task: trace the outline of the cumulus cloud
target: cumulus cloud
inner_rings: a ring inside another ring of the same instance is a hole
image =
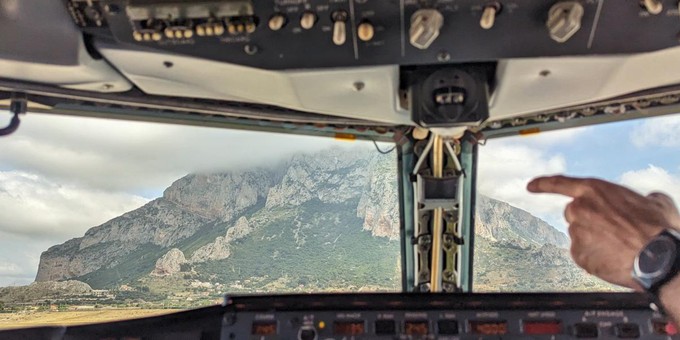
[[[645,195],[649,193],[658,191],[663,192],[669,195],[675,200],[676,204],[680,202],[680,174],[672,174],[663,168],[650,164],[647,168],[626,172],[621,175],[619,182],[623,185],[627,186]]]
[[[676,114],[672,116],[657,117],[646,119],[638,125],[634,127],[630,134],[630,137],[632,144],[639,148],[650,146],[675,147],[680,146],[680,134],[677,133],[680,131],[680,120]]]
[[[564,223],[562,217],[562,212],[569,199],[557,195],[531,194],[526,189],[527,184],[533,177],[564,173],[567,169],[567,163],[563,156],[549,153],[528,145],[506,143],[502,140],[492,140],[485,146],[480,148],[478,171],[478,190],[481,194],[510,203],[512,205],[527,211],[547,221],[556,227],[564,229]]]
[[[102,223],[125,212],[137,208],[149,200],[136,195],[120,192],[110,192],[89,188],[85,188],[70,184],[58,184],[38,175],[17,171],[1,171],[0,177],[0,229],[6,233],[29,235],[35,238],[65,238],[81,235],[89,228]]]
[[[544,194],[533,194],[526,191],[526,186],[530,180],[536,177],[568,173],[568,162],[560,152],[555,151],[559,146],[577,142],[582,137],[592,132],[595,127],[579,127],[541,133],[531,135],[488,140],[487,145],[479,148],[478,179],[477,189],[481,194],[504,201],[514,206],[527,211],[540,218],[562,231],[566,231],[566,223],[563,217],[563,212],[570,199],[560,195]]]
[[[104,190],[135,190],[168,186],[174,180],[192,172],[220,171],[237,168],[273,164],[295,152],[320,150],[338,144],[331,139],[267,133],[260,133],[210,128],[74,117],[30,114],[23,119],[20,129],[10,137],[0,139],[0,167],[25,170],[63,182],[74,183]]]

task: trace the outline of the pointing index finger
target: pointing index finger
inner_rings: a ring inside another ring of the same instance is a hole
[[[587,183],[588,179],[569,177],[559,175],[561,176],[539,177],[534,179],[528,183],[527,187],[528,191],[535,193],[552,193],[559,194],[575,198],[582,195],[590,187]]]

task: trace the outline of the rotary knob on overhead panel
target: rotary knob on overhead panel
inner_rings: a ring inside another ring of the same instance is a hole
[[[550,37],[555,41],[559,43],[563,43],[570,39],[580,29],[582,19],[584,12],[584,8],[578,1],[565,1],[557,3],[550,8],[546,25],[548,29]]]

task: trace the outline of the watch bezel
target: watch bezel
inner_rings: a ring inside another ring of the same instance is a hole
[[[675,240],[669,235],[661,234],[656,237],[646,244],[645,246],[635,259],[634,266],[635,274],[641,278],[648,279],[655,279],[664,276],[672,269],[673,265],[673,257],[670,257],[663,259],[665,262],[659,269],[653,272],[649,272],[643,271],[640,266],[640,262],[642,254],[647,250],[654,244],[662,241],[673,247],[673,250],[677,255],[678,251],[678,246]]]
[[[652,292],[652,293],[659,289],[663,284],[671,279],[675,275],[669,275],[677,270],[680,265],[680,232],[674,231],[676,230],[667,229],[655,237],[647,243],[636,257],[633,264],[633,276],[636,281],[642,285],[645,290]],[[675,253],[675,257],[670,257],[665,265],[657,271],[652,273],[646,273],[641,271],[640,264],[640,255],[652,244],[659,241],[659,239],[665,239],[673,244]]]

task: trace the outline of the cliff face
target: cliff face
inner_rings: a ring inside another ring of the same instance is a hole
[[[89,274],[98,270],[115,267],[141,249],[151,246],[163,250],[158,259],[159,265],[153,271],[159,275],[176,271],[177,265],[172,263],[189,262],[194,263],[228,258],[231,253],[230,244],[250,233],[257,225],[248,221],[245,215],[254,211],[266,211],[295,206],[301,206],[317,200],[330,204],[359,201],[353,214],[363,219],[363,228],[375,236],[396,239],[399,234],[394,155],[383,156],[366,149],[347,150],[332,149],[315,155],[297,155],[287,162],[268,169],[264,168],[211,174],[192,174],[179,179],[166,189],[162,196],[137,209],[88,230],[83,237],[73,239],[50,248],[41,255],[36,281],[64,280]],[[217,224],[227,225],[226,231],[203,241],[200,231]],[[202,246],[186,254],[174,247],[189,241]],[[182,260],[176,250],[188,257]]]
[[[394,240],[399,239],[399,210],[397,177],[395,175],[396,170],[391,163],[381,162],[379,158],[374,160],[367,180],[367,188],[362,192],[357,209],[357,217],[362,218],[364,222],[363,229],[369,231],[376,236],[386,237]]]
[[[211,220],[198,214],[183,209],[178,205],[163,198],[159,198],[133,211],[111,220],[101,225],[88,230],[83,237],[70,240],[61,245],[53,246],[42,254],[37,274],[36,281],[62,280],[77,277],[114,263],[119,258],[130,253],[143,244],[151,244],[163,247],[172,245],[192,235],[202,226]]]
[[[271,188],[267,196],[266,208],[273,208],[286,205],[300,205],[313,199],[317,199],[325,203],[338,203],[345,202],[354,197],[359,197],[366,188],[367,172],[372,171],[370,164],[374,157],[369,153],[348,152],[340,149],[331,149],[320,158],[313,155],[297,155],[291,161],[286,172],[281,181]]]
[[[570,242],[567,236],[544,221],[532,215],[528,212],[514,207],[507,203],[490,198],[482,195],[477,195],[476,224],[476,233],[481,236],[493,241],[515,241],[523,245],[542,245],[548,243],[561,248],[567,248]]]
[[[203,217],[208,220],[216,220],[227,221],[237,216],[250,207],[254,206],[258,201],[266,199],[271,186],[278,180],[275,171],[264,169],[254,169],[250,171],[240,171],[218,174],[188,175],[174,182],[163,194],[164,199],[174,203],[183,210]]]

